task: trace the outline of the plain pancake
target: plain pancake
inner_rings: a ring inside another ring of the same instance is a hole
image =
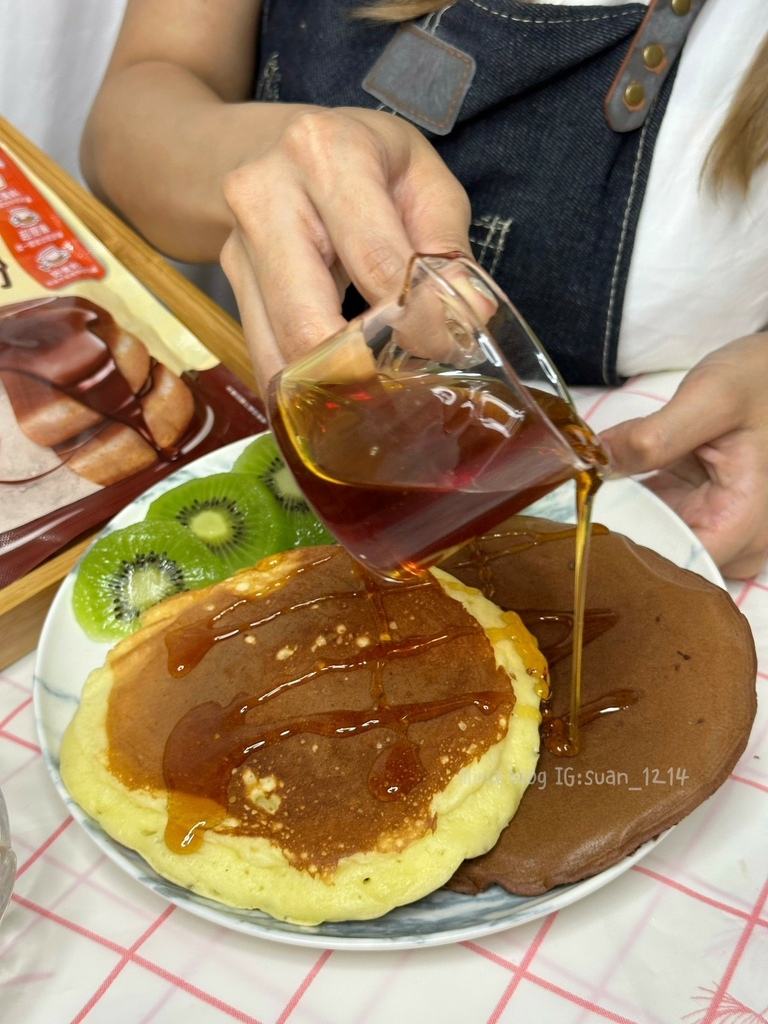
[[[539,742],[539,687],[547,667],[521,621],[437,569],[409,583],[385,584],[371,576],[338,547],[297,550],[273,557],[219,585],[170,598],[145,615],[141,629],[111,650],[104,667],[89,676],[78,711],[64,737],[60,770],[71,795],[116,840],[136,850],[164,877],[219,901],[303,923],[375,917],[442,886],[464,859],[488,851],[513,815],[535,768]]]
[[[756,654],[749,625],[726,591],[622,536],[597,527],[592,535],[587,594],[587,628],[593,635],[583,650],[582,706],[622,705],[631,693],[635,702],[621,710],[602,714],[581,729],[581,748],[575,757],[555,756],[542,747],[537,773],[515,817],[490,853],[462,865],[449,886],[464,893],[480,892],[495,882],[516,895],[536,895],[607,869],[685,817],[715,791],[728,776],[745,747],[756,710]],[[570,647],[569,614],[573,600],[574,533],[562,525],[520,516],[445,563],[450,572],[474,586],[480,586],[501,606],[517,609],[550,660],[554,716],[568,715],[570,698]]]

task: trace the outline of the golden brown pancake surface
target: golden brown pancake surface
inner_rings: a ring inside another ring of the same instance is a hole
[[[423,832],[430,824],[430,801],[466,763],[501,739],[515,699],[508,678],[495,663],[492,648],[477,623],[429,576],[413,584],[378,587],[337,548],[315,559],[312,573],[297,571],[256,601],[238,601],[229,587],[179,615],[170,633],[159,632],[145,642],[128,665],[117,661],[107,723],[112,771],[131,786],[174,789],[216,801],[239,823],[230,827],[236,834],[279,836],[280,845],[297,861],[309,850],[316,869],[331,868],[344,856],[411,838],[403,834],[403,803],[408,804],[407,825]],[[273,814],[259,814],[248,794],[256,779],[275,779]],[[330,848],[317,841],[333,816],[345,821],[344,835]],[[173,660],[183,660],[189,669],[180,673]],[[178,827],[194,826],[196,813]],[[185,813],[183,800],[170,812]],[[457,733],[467,742],[455,744]]]
[[[539,713],[536,681],[547,667],[521,623],[443,573],[428,574],[411,583],[379,584],[338,547],[287,552],[205,590],[177,595],[148,613],[139,632],[121,642],[89,680],[62,749],[62,777],[75,798],[118,840],[137,849],[165,876],[230,904],[255,907],[300,922],[375,916],[443,885],[464,857],[487,851],[514,812],[537,758]]]

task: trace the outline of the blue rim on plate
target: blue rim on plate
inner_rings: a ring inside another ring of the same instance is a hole
[[[59,752],[62,736],[79,703],[82,688],[89,671],[103,664],[109,644],[90,642],[77,623],[70,605],[76,567],[61,585],[44,624],[37,653],[33,689],[36,720],[43,753],[54,782],[69,811],[103,852],[131,877],[170,902],[210,922],[257,937],[301,946],[366,951],[432,946],[474,939],[526,923],[579,901],[629,869],[656,846],[663,836],[644,844],[635,853],[597,875],[536,897],[517,897],[496,886],[472,897],[442,889],[374,920],[330,923],[309,927],[282,922],[259,911],[241,911],[212,901],[167,881],[155,873],[138,854],[113,840],[69,796],[59,774]],[[689,528],[651,492],[631,480],[606,482],[595,500],[595,520],[723,587],[723,581],[714,563]],[[228,470],[250,439],[245,439],[206,455],[160,482],[129,505],[105,527],[103,534],[142,519],[149,504],[162,492],[186,480]],[[573,522],[573,488],[568,484],[531,507],[530,513],[563,522]]]
[[[17,863],[15,854],[11,847],[10,831],[7,810],[2,791],[0,791],[0,922],[3,917],[11,896],[15,881]]]

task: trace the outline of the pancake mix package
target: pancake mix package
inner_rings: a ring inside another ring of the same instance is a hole
[[[15,581],[79,536],[90,533],[157,480],[225,443],[261,431],[265,425],[256,396],[214,357],[7,146],[0,146],[0,589]]]

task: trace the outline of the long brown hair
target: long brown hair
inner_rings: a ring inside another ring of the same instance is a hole
[[[702,172],[702,180],[717,193],[731,187],[742,195],[746,196],[753,176],[758,168],[768,161],[768,36],[767,34],[751,65],[738,88],[724,122],[706,158]],[[445,0],[375,0],[357,10],[357,16],[382,21],[408,21],[437,11],[446,5]]]
[[[752,178],[759,167],[768,161],[768,35],[766,35],[753,61],[737,89],[725,120],[707,156],[703,171],[704,179],[717,193],[730,185],[743,195],[748,192]]]

